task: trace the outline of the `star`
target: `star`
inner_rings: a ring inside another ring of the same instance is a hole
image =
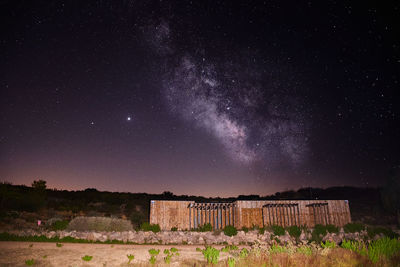
[[[127,121],[131,121],[132,118],[129,116],[127,117]]]

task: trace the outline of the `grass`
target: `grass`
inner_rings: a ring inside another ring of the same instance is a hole
[[[368,235],[370,238],[374,238],[377,235],[383,234],[385,236],[391,238],[396,238],[400,236],[394,232],[390,229],[385,228],[381,227],[368,227],[367,230]]]
[[[287,230],[290,236],[291,236],[297,239],[300,237],[301,233],[301,229],[297,226],[293,225],[295,226],[291,226],[287,228]]]
[[[58,220],[56,221],[50,225],[49,229],[55,231],[59,230],[63,230],[67,229],[69,222],[68,220]]]
[[[385,237],[372,242],[371,242],[369,247],[368,250],[368,256],[372,262],[376,263],[378,261],[384,257],[388,258],[388,259],[395,255],[395,254],[400,252],[400,240],[388,238],[389,237]]]
[[[332,241],[326,240],[325,242],[321,242],[321,244],[322,248],[329,249],[337,248],[336,247],[336,243]]]
[[[302,247],[298,247],[296,251],[296,252],[304,255],[311,256],[313,252],[312,253],[312,248],[308,246],[300,246]]]
[[[272,230],[273,234],[277,236],[281,236],[285,235],[285,230],[282,226],[276,225],[271,225],[270,228]]]
[[[64,245],[62,244],[57,242],[56,245],[56,247],[62,247]]]
[[[164,257],[164,261],[166,264],[170,264],[171,262],[172,255],[166,255],[168,256]]]
[[[174,253],[178,252],[178,249],[174,247],[173,247],[169,250],[173,253]]]

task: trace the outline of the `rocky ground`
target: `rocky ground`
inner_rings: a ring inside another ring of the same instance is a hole
[[[297,240],[286,232],[285,235],[275,236],[270,232],[266,231],[262,234],[255,230],[246,232],[242,231],[238,231],[238,235],[230,237],[221,232],[200,232],[178,231],[162,231],[157,233],[140,231],[110,232],[100,232],[88,231],[84,232],[70,231],[55,231],[33,230],[15,231],[8,231],[8,233],[20,236],[39,236],[43,235],[49,238],[57,237],[61,238],[68,237],[92,241],[98,241],[102,242],[115,240],[137,244],[184,244],[193,245],[216,244],[231,244],[238,245],[251,244],[257,242],[269,244],[273,242],[274,238],[278,238],[280,243],[284,244],[289,243],[307,243],[311,238],[311,232],[302,232],[300,236]],[[324,241],[326,240],[333,241],[338,244],[344,239],[349,240],[364,240],[369,238],[366,231],[351,233],[345,233],[342,228],[338,233],[328,233],[320,238]],[[373,238],[376,239],[380,237],[378,235]]]

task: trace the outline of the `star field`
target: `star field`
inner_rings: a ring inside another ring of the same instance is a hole
[[[70,189],[96,188],[100,190],[160,193],[167,190],[179,194],[214,196],[232,196],[242,194],[269,194],[281,190],[312,186],[322,187],[347,185],[362,186],[379,186],[391,168],[399,165],[400,133],[399,83],[400,73],[399,4],[395,2],[372,2],[308,1],[300,3],[284,3],[280,1],[262,1],[255,3],[224,1],[95,1],[88,3],[61,1],[5,1],[1,2],[0,73],[0,180],[29,185],[34,179],[45,179],[50,187]]]

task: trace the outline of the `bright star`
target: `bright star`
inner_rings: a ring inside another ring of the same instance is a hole
[[[131,117],[129,115],[127,118],[127,121],[131,121]]]

